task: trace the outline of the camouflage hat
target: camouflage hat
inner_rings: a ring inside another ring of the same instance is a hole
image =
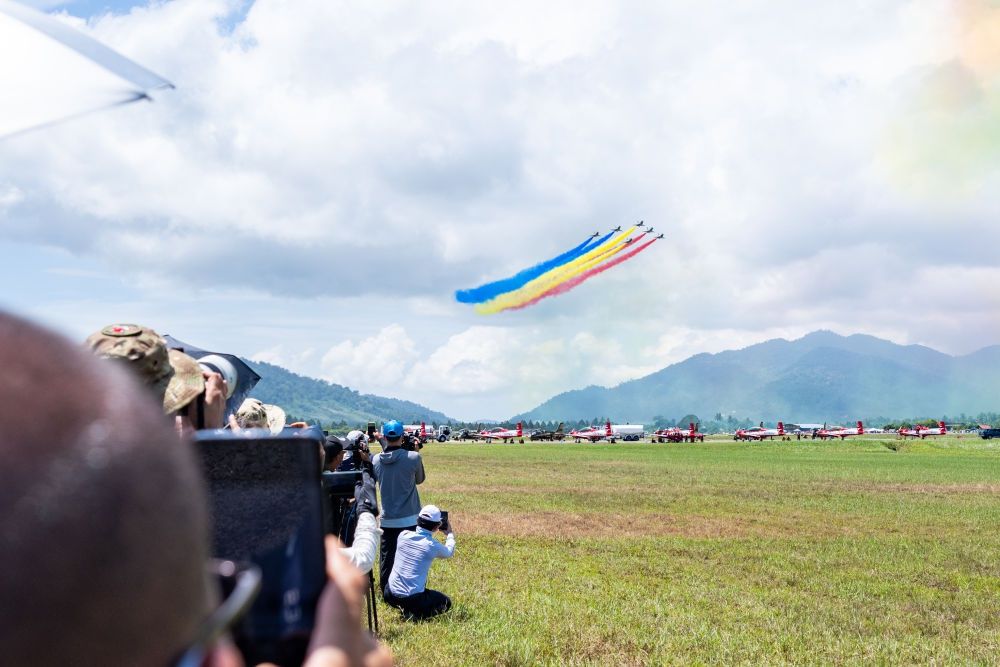
[[[236,421],[241,428],[267,428],[274,434],[278,434],[285,427],[286,415],[283,409],[275,405],[265,404],[257,398],[248,398],[241,405],[236,414]]]
[[[125,363],[145,385],[151,388],[158,399],[162,402],[164,413],[170,414],[190,403],[205,387],[200,368],[194,359],[176,350],[168,350],[166,342],[158,333],[149,328],[134,324],[112,324],[89,336],[85,345],[101,358],[113,359]]]

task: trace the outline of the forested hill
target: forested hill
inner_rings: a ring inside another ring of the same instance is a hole
[[[315,419],[324,424],[345,422],[349,425],[362,425],[369,421],[380,422],[396,418],[406,423],[440,423],[450,421],[446,415],[409,401],[360,393],[347,387],[295,374],[279,366],[244,359],[262,378],[251,394],[264,402],[281,406],[290,415],[300,419]]]
[[[957,358],[920,345],[903,346],[867,335],[841,336],[828,331],[817,331],[793,341],[778,338],[742,349],[712,354],[699,354],[647,376],[610,388],[593,386],[557,395],[519,418],[538,420],[592,419],[596,415],[606,415],[617,421],[650,422],[657,416],[700,415],[704,420],[716,416],[797,422],[849,421],[877,417],[937,416],[996,411],[1000,406],[1000,347],[994,346]]]

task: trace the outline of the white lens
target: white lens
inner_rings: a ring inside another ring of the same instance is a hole
[[[235,391],[238,381],[238,376],[237,371],[233,364],[227,359],[220,355],[211,354],[201,357],[198,361],[200,366],[205,370],[211,372],[218,372],[226,382],[226,399],[230,398]]]

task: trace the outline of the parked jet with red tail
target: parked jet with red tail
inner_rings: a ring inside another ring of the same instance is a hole
[[[937,427],[925,427],[918,425],[911,429],[900,428],[898,434],[903,437],[911,437],[924,439],[925,437],[946,435],[948,433],[946,425],[943,421],[939,421]]]
[[[587,440],[591,442],[595,442],[606,439],[611,441],[613,434],[610,421],[609,419],[603,428],[596,426],[592,426],[578,430],[574,430],[569,433],[569,437],[574,438],[575,442],[579,443],[583,440]]]
[[[734,435],[734,440],[746,440],[761,441],[765,439],[772,439],[775,437],[785,437],[784,422],[778,421],[776,429],[765,428],[762,421],[760,426],[747,429],[738,429]]]
[[[511,429],[497,428],[493,430],[480,433],[480,439],[485,440],[489,442],[493,440],[503,440],[504,443],[511,442],[518,438],[521,443],[524,443],[522,426],[522,422],[518,422],[515,429]]]
[[[698,431],[699,424],[691,422],[688,429],[683,429],[676,427],[665,428],[654,432],[652,436],[652,440],[660,443],[667,442],[679,443],[687,441],[693,443],[695,440],[704,441],[705,435]]]
[[[856,421],[856,428],[848,428],[837,426],[827,428],[827,427],[820,429],[813,434],[813,438],[827,439],[838,438],[843,439],[847,437],[864,435],[865,431],[862,421]]]

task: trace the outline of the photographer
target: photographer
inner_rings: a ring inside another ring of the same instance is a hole
[[[166,340],[151,328],[133,324],[112,324],[89,336],[84,344],[100,358],[111,359],[122,363],[150,390],[162,405],[165,414],[174,416],[176,430],[182,435],[197,429],[219,428],[223,426],[226,401],[226,384],[220,374],[203,370],[193,358],[178,350],[168,349]]]
[[[450,525],[442,516],[442,512],[435,505],[428,505],[421,510],[418,517],[418,528],[414,531],[404,531],[399,537],[393,570],[389,579],[388,589],[383,593],[386,603],[401,610],[406,620],[424,620],[448,611],[451,607],[451,598],[440,592],[426,588],[426,580],[433,561],[438,558],[452,558],[455,550],[455,538]],[[433,534],[437,529],[447,534],[445,545],[434,539]]]
[[[376,555],[382,532],[378,525],[377,517],[379,513],[374,480],[367,470],[362,469],[362,479],[355,486],[353,505],[341,505],[341,511],[350,507],[350,511],[335,512],[339,518],[339,522],[353,518],[353,526],[348,526],[349,535],[345,535],[342,525],[331,526],[335,533],[340,534],[344,542],[351,545],[340,549],[341,553],[364,574],[370,572],[374,566]],[[350,433],[346,443],[336,436],[328,436],[324,445],[325,455],[324,471],[335,472],[346,462],[345,453],[352,455],[356,464],[362,464],[367,458],[364,454],[367,449],[366,441],[362,440],[360,431]],[[352,465],[351,470],[355,470],[361,467]],[[337,502],[335,498],[331,497],[331,503]],[[351,434],[356,434],[354,438],[350,438]]]
[[[423,464],[419,453],[404,448],[404,425],[396,419],[383,424],[384,452],[371,457],[375,476],[381,488],[382,504],[382,533],[379,570],[380,588],[385,593],[393,566],[398,537],[403,530],[415,530],[421,505],[416,486],[424,482],[425,476]]]

